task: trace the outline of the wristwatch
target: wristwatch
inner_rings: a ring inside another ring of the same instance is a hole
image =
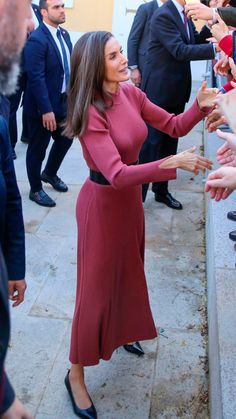
[[[138,68],[138,65],[130,65],[132,66],[128,66],[128,67],[130,70],[134,70]]]
[[[212,11],[212,20],[213,24],[219,23],[218,22],[217,17],[216,12],[217,14],[217,8],[214,8],[213,6]]]

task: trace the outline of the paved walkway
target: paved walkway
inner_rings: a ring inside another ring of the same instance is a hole
[[[206,358],[206,298],[204,230],[204,200],[202,178],[200,174],[195,181],[189,173],[181,173],[177,181],[171,183],[171,191],[184,205],[184,211],[174,211],[154,201],[150,191],[145,207],[147,237],[146,242],[146,270],[151,303],[156,325],[164,330],[159,338],[142,344],[146,354],[141,360],[127,353],[121,348],[114,353],[112,359],[86,371],[88,387],[101,419],[146,419],[179,418],[208,419],[207,394],[208,384]],[[26,145],[19,143],[16,149],[17,154],[16,169],[23,200],[27,246],[27,276],[28,286],[25,303],[20,307],[12,311],[12,339],[8,354],[7,368],[18,395],[33,413],[36,419],[72,419],[74,415],[63,382],[67,367],[71,322],[74,304],[76,273],[76,243],[75,202],[81,185],[87,174],[78,140],[73,145],[64,163],[60,175],[70,187],[68,194],[60,194],[45,185],[45,189],[56,200],[57,206],[51,210],[40,207],[28,200],[29,189],[25,169],[25,159]],[[202,145],[202,122],[181,143],[181,148],[188,148],[191,144]]]

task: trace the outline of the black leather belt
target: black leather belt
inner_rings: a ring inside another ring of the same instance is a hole
[[[109,181],[105,178],[101,172],[98,172],[90,169],[90,180],[98,184],[105,185],[110,185]],[[137,165],[138,163],[138,159],[136,162],[129,164],[132,165]]]
[[[103,176],[101,172],[97,172],[93,170],[90,170],[90,178],[93,182],[103,185],[110,185],[109,181]]]

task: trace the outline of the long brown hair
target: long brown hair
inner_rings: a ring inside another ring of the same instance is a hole
[[[104,91],[103,86],[105,75],[105,62],[104,51],[107,41],[113,36],[110,32],[100,31],[85,33],[77,42],[74,47],[71,60],[71,73],[68,94],[68,106],[67,115],[64,132],[70,138],[77,136],[83,135],[86,129],[88,118],[88,113],[91,103],[102,113],[109,105],[109,95]]]

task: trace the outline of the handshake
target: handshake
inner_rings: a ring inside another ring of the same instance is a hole
[[[216,134],[226,142],[217,150],[217,159],[219,163],[223,166],[217,170],[210,173],[207,180],[205,187],[205,191],[210,193],[212,199],[219,201],[222,199],[226,199],[236,188],[236,134],[223,132],[218,129]]]

